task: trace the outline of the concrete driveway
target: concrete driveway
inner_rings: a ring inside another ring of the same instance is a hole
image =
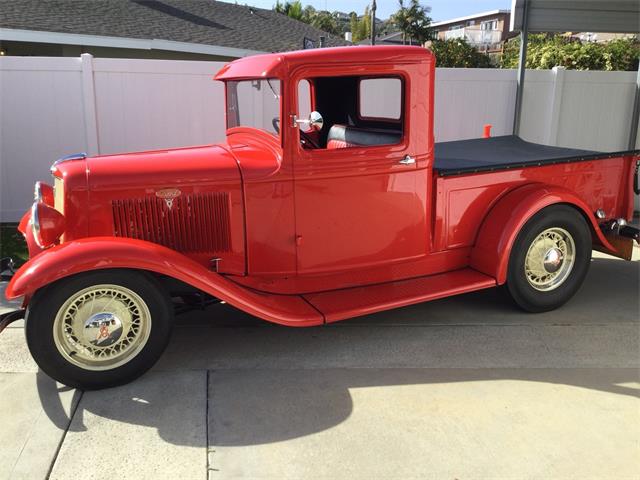
[[[364,317],[325,327],[296,329],[267,325],[222,304],[180,319],[166,353],[154,369],[136,382],[116,389],[83,393],[58,385],[39,372],[28,354],[20,323],[0,334],[0,478],[89,478],[246,479],[503,478],[640,479],[640,374],[639,265],[596,254],[585,286],[568,305],[552,313],[533,315],[517,311],[500,290],[485,291]]]

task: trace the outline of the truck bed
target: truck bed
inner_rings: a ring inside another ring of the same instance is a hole
[[[484,138],[435,143],[435,161],[434,168],[440,176],[445,176],[534,166],[616,157],[629,152],[622,152],[608,153],[586,150],[549,146],[528,142],[515,135],[507,135],[488,138]]]
[[[434,179],[435,216],[437,220],[434,224],[434,251],[473,247],[480,226],[496,200],[515,188],[530,183],[540,183],[567,188],[585,202],[590,211],[603,210],[608,218],[631,218],[633,202],[632,174],[639,151],[609,153],[545,146],[527,142],[515,136],[489,138],[440,143],[435,146],[435,167],[438,171]]]

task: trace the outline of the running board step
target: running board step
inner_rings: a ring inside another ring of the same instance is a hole
[[[304,299],[324,315],[326,324],[349,318],[428,301],[496,286],[495,279],[470,268],[467,268],[446,273],[387,283],[303,295]]]

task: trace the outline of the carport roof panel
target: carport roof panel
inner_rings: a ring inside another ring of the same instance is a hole
[[[596,32],[619,33],[640,33],[640,0],[526,0],[528,4],[528,32]],[[510,26],[511,31],[521,31],[523,24],[523,12],[525,0],[512,0]]]

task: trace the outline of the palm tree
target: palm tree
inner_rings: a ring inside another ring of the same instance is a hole
[[[291,18],[302,21],[304,18],[304,10],[300,1],[301,0],[296,0],[292,2],[286,1],[284,4],[280,3],[280,0],[277,0],[274,10],[279,13],[283,14]]]
[[[392,20],[394,24],[402,33],[403,44],[407,43],[406,42],[407,35],[409,32],[410,27],[409,14],[408,9],[404,5],[404,0],[398,0],[399,5],[399,9],[396,13],[392,15]]]
[[[431,19],[427,14],[430,10],[430,7],[424,7],[420,5],[419,0],[410,0],[409,6],[405,8],[404,0],[398,0],[400,9],[392,16],[392,20],[396,27],[402,32],[404,45],[408,37],[410,45],[414,38],[421,44],[432,38],[432,32],[430,27]]]
[[[424,7],[420,5],[419,0],[411,0],[409,11],[410,25],[409,30],[410,38],[417,40],[422,45],[428,40],[432,39],[433,35],[430,25],[432,19],[427,15],[430,10],[430,7]]]

